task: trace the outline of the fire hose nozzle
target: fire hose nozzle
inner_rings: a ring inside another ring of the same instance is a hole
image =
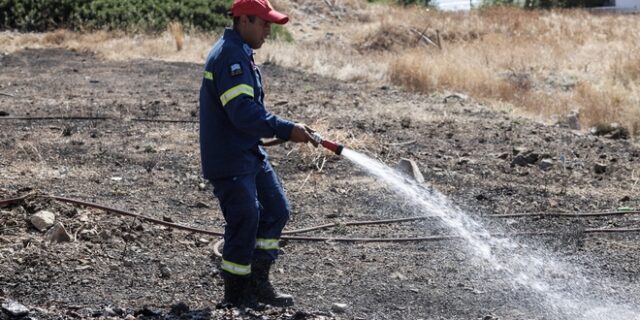
[[[335,142],[323,139],[321,135],[316,132],[315,131],[312,135],[314,141],[321,145],[325,148],[333,152],[338,155],[342,155],[341,154],[344,148],[343,145],[336,143]]]

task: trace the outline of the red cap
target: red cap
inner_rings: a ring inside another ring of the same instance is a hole
[[[273,9],[271,5],[268,0],[234,0],[231,10],[233,16],[236,17],[244,15],[252,15],[257,16],[266,21],[272,22],[278,24],[285,24],[289,20],[287,16]]]

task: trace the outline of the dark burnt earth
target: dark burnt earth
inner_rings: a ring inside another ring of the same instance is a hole
[[[287,242],[273,275],[274,284],[297,297],[295,308],[248,311],[215,308],[223,293],[213,247],[218,238],[177,230],[91,208],[68,205],[43,197],[48,194],[81,199],[201,229],[222,230],[223,221],[210,186],[200,178],[197,122],[197,104],[202,65],[145,60],[118,62],[101,60],[92,54],[55,49],[30,49],[0,57],[0,182],[0,200],[34,193],[23,201],[0,208],[0,297],[5,303],[11,300],[29,308],[31,317],[45,319],[107,317],[210,319],[545,319],[530,291],[516,288],[465,250],[462,241],[390,243]],[[490,109],[462,95],[440,94],[423,95],[365,83],[347,83],[272,65],[264,65],[268,108],[277,114],[318,127],[324,135],[393,166],[403,157],[417,161],[427,182],[492,230],[559,232],[554,236],[535,236],[521,240],[554,253],[560,260],[584,266],[590,276],[606,276],[619,284],[615,288],[627,298],[619,302],[640,305],[638,233],[580,234],[585,228],[640,228],[639,216],[633,214],[587,218],[525,217],[502,219],[489,217],[497,214],[551,212],[580,213],[637,209],[640,205],[640,150],[632,140],[614,139],[572,131],[562,125],[547,125]],[[397,218],[425,214],[408,209],[394,193],[344,159],[324,151],[288,144],[268,149],[275,167],[284,182],[294,212],[288,230],[335,222]],[[325,229],[311,234],[334,237],[416,237],[451,233],[430,219],[403,223]],[[51,244],[28,222],[31,215],[41,210],[52,211],[75,240]],[[10,117],[72,117],[96,118],[68,120],[17,120]],[[149,119],[188,120],[184,122],[153,122]],[[0,318],[11,318],[6,310]]]

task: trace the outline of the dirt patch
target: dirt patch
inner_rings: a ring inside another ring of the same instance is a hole
[[[1,296],[29,307],[34,317],[49,319],[64,317],[172,317],[182,313],[192,318],[235,319],[543,319],[547,317],[532,293],[517,286],[473,255],[461,241],[389,243],[288,242],[273,274],[275,284],[298,298],[295,308],[245,312],[215,308],[223,293],[212,246],[218,239],[90,209],[42,200],[28,200],[1,208],[0,253],[3,262],[0,266]],[[631,142],[588,135],[495,112],[461,95],[418,95],[393,88],[341,82],[267,64],[262,68],[267,80],[267,105],[276,114],[326,128],[323,133],[393,166],[403,157],[416,160],[427,182],[475,218],[485,222],[489,230],[570,232],[587,228],[638,227],[638,217],[634,214],[576,219],[544,217],[492,219],[491,215],[518,212],[581,212],[608,211],[639,206],[640,149]],[[124,62],[103,61],[89,54],[60,50],[27,50],[1,57],[0,90],[13,96],[0,96],[0,108],[11,116],[81,116],[104,117],[108,120],[0,120],[0,197],[7,198],[33,192],[74,197],[207,230],[222,230],[223,221],[210,187],[200,176],[197,123],[140,122],[134,119],[197,120],[197,97],[202,69],[201,65],[140,60]],[[275,167],[282,178],[294,212],[288,230],[327,223],[405,217],[418,214],[386,187],[345,160],[320,150],[288,144],[268,150]],[[579,243],[564,237],[535,237],[521,240],[539,249],[552,251],[562,262],[585,266],[587,276],[611,278],[612,289],[625,293],[618,302],[639,305],[637,233],[586,234]],[[448,230],[432,219],[406,223],[325,229],[312,234],[335,237],[412,237],[449,234]],[[27,220],[41,209],[50,210],[76,240],[51,244]],[[347,303],[346,309],[336,311],[335,303]]]

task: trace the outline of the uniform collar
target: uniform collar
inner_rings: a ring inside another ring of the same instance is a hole
[[[248,55],[246,56],[252,57],[253,55],[253,49],[246,43],[245,43],[237,32],[230,28],[225,28],[224,34],[223,38],[231,40],[240,42],[242,45],[243,51]]]

